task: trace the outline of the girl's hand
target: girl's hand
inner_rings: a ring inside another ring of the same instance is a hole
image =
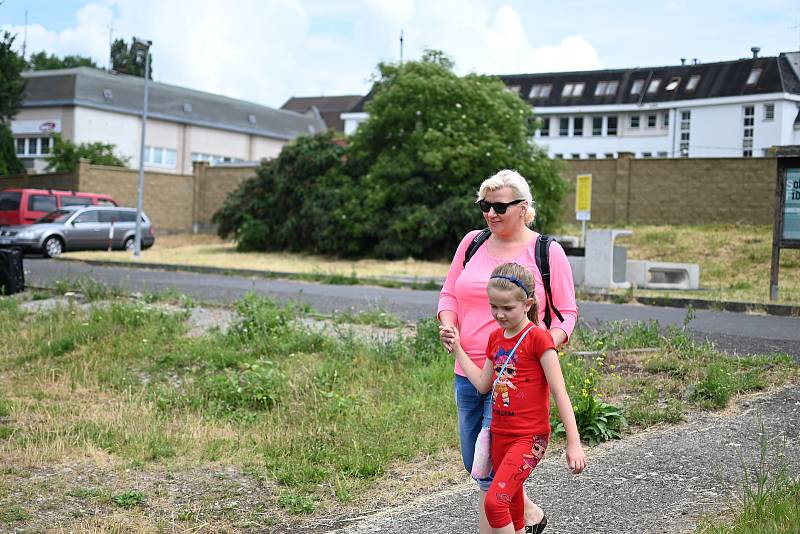
[[[440,339],[444,347],[448,352],[452,352],[455,346],[454,343],[454,336],[453,331],[456,330],[454,326],[448,326],[440,325],[439,328]]]
[[[578,474],[584,470],[587,464],[587,459],[584,451],[579,442],[578,444],[567,445],[566,455],[566,459],[568,467],[572,472],[574,474]]]

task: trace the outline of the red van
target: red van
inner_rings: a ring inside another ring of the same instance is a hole
[[[86,206],[90,205],[117,206],[117,202],[110,195],[69,191],[36,189],[24,188],[26,189],[7,189],[0,191],[0,226],[21,225],[31,224],[49,212],[65,206]]]

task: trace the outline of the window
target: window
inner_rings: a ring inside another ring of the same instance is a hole
[[[608,82],[604,81],[602,81],[597,83],[595,91],[595,96],[604,96],[606,92],[608,84]]]
[[[754,114],[755,106],[744,106],[743,111],[743,134],[742,153],[743,157],[752,157],[753,153]]]
[[[691,111],[683,111],[680,113],[681,121],[680,128],[681,132],[680,137],[680,157],[689,157],[690,135],[690,129]]]
[[[22,155],[26,154],[26,139],[24,138],[17,138],[16,141],[16,154],[18,155]]]
[[[607,96],[611,96],[615,95],[619,84],[617,81],[609,81],[608,84],[605,95],[606,94]]]
[[[562,136],[568,136],[569,134],[569,118],[563,117],[565,118],[560,118],[559,123],[559,135]]]
[[[694,75],[689,78],[689,79],[686,85],[685,90],[688,91],[694,91],[696,88],[700,80],[700,75]]]
[[[650,152],[642,152],[642,157],[645,158],[650,158],[652,157],[652,153]]]
[[[565,84],[562,90],[562,97],[578,97],[582,95],[586,83],[580,82],[575,83],[569,83]]]
[[[745,84],[750,85],[756,84],[759,79],[762,69],[760,68],[753,68],[750,73]]]
[[[658,91],[661,81],[662,80],[657,78],[652,80],[651,80],[648,86],[647,93],[650,94],[656,93]]]
[[[0,192],[0,211],[15,211],[19,209],[22,193],[20,192]]]
[[[575,136],[583,136],[584,117],[574,117],[573,134]]]
[[[605,153],[604,156],[607,159],[614,159],[614,153]]]
[[[505,92],[511,93],[515,93],[519,94],[521,87],[518,85],[510,85],[505,88]],[[248,118],[249,122],[253,125],[254,121],[251,121],[250,118],[256,118],[252,115],[251,114]]]
[[[208,162],[213,165],[225,162],[242,162],[245,160],[238,158],[229,157],[218,155],[213,155],[202,153],[192,153],[192,162],[199,162],[201,161]],[[546,126],[548,119],[544,119]]]
[[[669,126],[670,118],[670,114],[669,112],[665,112],[663,115],[663,118],[662,123],[664,128],[668,128]]]
[[[45,137],[40,139],[41,145],[40,153],[43,154],[49,154],[50,152],[51,139],[49,137]]]
[[[655,128],[657,125],[657,115],[655,114],[649,114],[647,117],[647,127],[650,128]]]
[[[543,137],[548,137],[550,134],[550,118],[548,117],[544,117],[540,120],[542,121],[540,131],[540,136]]]
[[[764,107],[764,120],[766,121],[770,121],[774,120],[775,112],[775,108],[774,104],[765,104]]]
[[[95,223],[99,222],[98,211],[96,210],[90,210],[80,214],[75,218],[74,223]]]
[[[592,136],[601,136],[603,127],[603,121],[602,117],[592,117]]]
[[[531,88],[529,94],[529,98],[546,98],[550,96],[552,85],[550,84],[534,84]]]
[[[617,126],[618,118],[615,116],[608,116],[607,119],[607,136],[617,136]]]
[[[640,125],[640,116],[638,115],[630,115],[629,125],[631,129],[638,129]]]
[[[633,95],[641,94],[644,84],[644,80],[640,79],[636,79],[638,80],[634,80],[633,84],[632,84],[630,93]]]
[[[145,146],[144,159],[145,164],[151,166],[155,166],[169,168],[176,168],[176,152],[174,149],[158,147]]]
[[[587,156],[588,159],[596,159],[597,157],[596,153],[588,153]]]
[[[56,210],[56,197],[53,195],[31,195],[29,201],[28,209],[32,211],[39,211],[48,212]]]
[[[580,154],[578,153],[572,153],[571,156],[572,159],[580,159]]]
[[[680,77],[673,77],[665,87],[666,92],[667,91],[673,91],[677,88],[680,83],[681,79]]]
[[[563,157],[564,157],[562,153],[555,153],[554,156],[555,159],[563,159]]]
[[[659,151],[658,153],[658,157],[660,158],[664,158],[668,157],[668,153],[665,151]]]
[[[61,196],[61,206],[89,206],[93,204],[90,198],[83,197],[67,196]]]

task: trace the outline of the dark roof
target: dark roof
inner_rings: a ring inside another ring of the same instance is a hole
[[[290,111],[276,109],[241,100],[151,81],[148,85],[148,116],[157,119],[288,140],[302,134],[314,133],[326,129],[325,123],[313,114],[301,114]],[[46,71],[30,71],[23,74],[27,81],[27,92],[23,108],[55,106],[81,106],[127,114],[140,115],[143,101],[143,78],[84,67]]]
[[[519,86],[520,96],[535,106],[548,107],[650,103],[784,92],[800,94],[800,77],[784,53],[777,57],[763,57],[721,62],[659,67],[552,73],[499,75],[507,86]],[[599,82],[617,81],[618,86],[613,95],[594,95]],[[582,94],[578,96],[561,96],[566,84],[581,82],[585,84]],[[533,85],[551,85],[549,97],[529,98]],[[762,69],[757,82],[749,85],[747,81],[753,69]],[[643,86],[639,94],[631,94],[631,88],[636,80],[642,80]],[[660,79],[658,90],[651,94],[647,91],[650,81]],[[700,76],[696,86],[693,90],[687,90],[687,84],[693,76]],[[678,82],[673,89],[667,90],[667,86],[674,80]]]
[[[340,118],[341,113],[345,113],[351,111],[354,106],[362,99],[362,95],[342,95],[326,97],[325,96],[311,97],[292,97],[281,106],[281,109],[289,110],[301,113],[306,113],[313,108],[317,108],[316,109],[329,128],[342,132],[344,131],[344,121]]]

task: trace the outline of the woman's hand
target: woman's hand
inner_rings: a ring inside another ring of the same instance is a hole
[[[578,474],[584,470],[587,464],[587,459],[584,451],[579,442],[576,444],[568,444],[566,452],[566,459],[568,467],[572,472],[574,474]]]
[[[449,326],[440,325],[439,328],[440,339],[444,347],[448,352],[452,352],[456,345],[455,342],[458,336],[458,332],[455,326]]]

